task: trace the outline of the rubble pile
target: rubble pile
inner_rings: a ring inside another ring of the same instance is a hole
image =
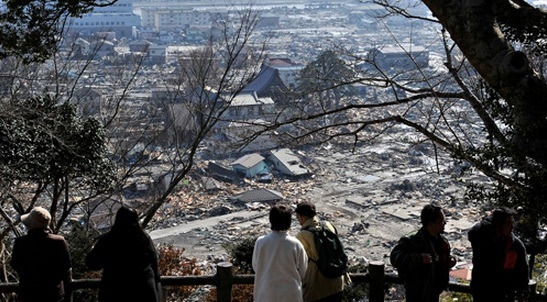
[[[470,245],[466,238],[467,231],[482,215],[475,205],[464,202],[465,182],[487,180],[479,174],[461,175],[446,154],[437,161],[426,154],[409,152],[402,145],[377,144],[373,146],[357,148],[354,152],[342,146],[331,145],[300,150],[300,154],[305,153],[314,175],[303,179],[275,178],[269,183],[261,183],[246,179],[238,183],[222,182],[219,191],[207,192],[196,182],[190,182],[190,186],[172,198],[171,202],[160,211],[156,228],[150,235],[157,242],[168,242],[186,249],[189,256],[205,259],[225,259],[224,245],[247,236],[258,236],[269,232],[268,211],[270,204],[260,202],[240,203],[232,197],[250,189],[265,188],[281,192],[284,197],[283,201],[295,206],[298,202],[307,200],[316,204],[320,217],[333,223],[337,228],[349,255],[354,263],[364,263],[370,260],[384,260],[389,266],[388,253],[401,236],[411,233],[419,228],[419,214],[424,204],[436,202],[445,208],[447,217],[446,235],[453,247],[454,253],[462,263],[469,262],[471,258]],[[295,220],[290,232],[296,234],[300,227]]]

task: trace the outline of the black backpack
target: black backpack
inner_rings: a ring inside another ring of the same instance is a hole
[[[336,233],[331,232],[327,226],[325,226],[324,222],[320,222],[320,227],[308,228],[304,229],[313,233],[315,246],[319,257],[317,261],[309,259],[316,264],[321,274],[328,278],[336,278],[341,276],[346,273],[348,257],[345,253],[342,245]]]

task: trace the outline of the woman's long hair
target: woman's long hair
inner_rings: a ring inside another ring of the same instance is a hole
[[[148,237],[140,225],[138,215],[136,211],[132,209],[123,206],[117,211],[114,224],[111,230],[112,234],[124,240],[129,240],[138,242],[144,244],[148,247]]]

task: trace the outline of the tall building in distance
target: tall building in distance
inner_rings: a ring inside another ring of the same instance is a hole
[[[143,28],[148,28],[156,30],[179,30],[193,27],[210,29],[212,22],[210,12],[194,10],[190,8],[180,7],[155,6],[153,7],[142,7],[140,8],[142,20],[141,24]]]
[[[141,21],[140,16],[133,13],[133,0],[119,0],[112,5],[105,7],[97,7],[91,12],[79,18],[74,18],[70,20],[69,29],[69,33],[77,33],[81,35],[87,35],[99,32],[114,32],[117,38],[126,37],[130,37],[134,36],[136,28],[140,25]]]

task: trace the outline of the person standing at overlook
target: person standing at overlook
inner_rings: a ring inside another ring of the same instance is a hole
[[[308,267],[303,282],[303,293],[305,302],[337,302],[342,301],[342,292],[346,283],[349,283],[349,276],[346,272],[339,276],[332,278],[324,276],[320,271],[316,263],[319,259],[319,255],[314,238],[313,229],[319,229],[324,228],[328,231],[337,236],[338,234],[336,229],[331,223],[325,222],[321,222],[317,216],[315,205],[309,202],[300,202],[295,209],[296,217],[302,228],[296,236],[304,246],[309,260]]]
[[[159,292],[157,286],[160,280],[158,269],[157,252],[151,239],[140,226],[137,213],[132,209],[121,207],[116,214],[114,225],[110,231],[100,237],[95,245],[86,257],[86,265],[93,270],[103,269],[98,302],[118,302],[122,301],[143,302],[159,302]]]
[[[450,244],[442,234],[446,223],[446,219],[442,208],[433,204],[427,204],[422,210],[420,215],[422,226],[416,233],[408,237],[402,237],[392,251],[390,257],[391,263],[397,270],[400,278],[403,280],[406,293],[405,297],[407,302],[438,302],[440,294],[448,288],[449,274],[450,268],[454,266],[456,262],[455,258],[450,254]]]
[[[255,302],[302,302],[302,280],[306,272],[308,259],[303,246],[295,237],[289,235],[288,231],[291,225],[291,210],[287,205],[277,204],[270,209],[269,218],[272,232],[258,238],[255,244],[252,259],[252,266],[255,273],[253,297]]]
[[[471,287],[474,302],[486,302],[525,301],[528,294],[528,275],[529,271],[525,247],[521,240],[513,234],[514,222],[514,212],[505,208],[495,210],[481,221],[473,226],[468,235],[473,251],[473,263]]]
[[[41,207],[35,207],[27,214],[21,215],[21,221],[28,229],[28,234],[15,239],[12,254],[11,265],[16,271],[19,278],[19,300],[25,302],[57,302],[64,301],[66,287],[70,279],[71,262],[67,244],[63,236],[53,234],[49,228],[51,217],[50,213],[45,209]]]

